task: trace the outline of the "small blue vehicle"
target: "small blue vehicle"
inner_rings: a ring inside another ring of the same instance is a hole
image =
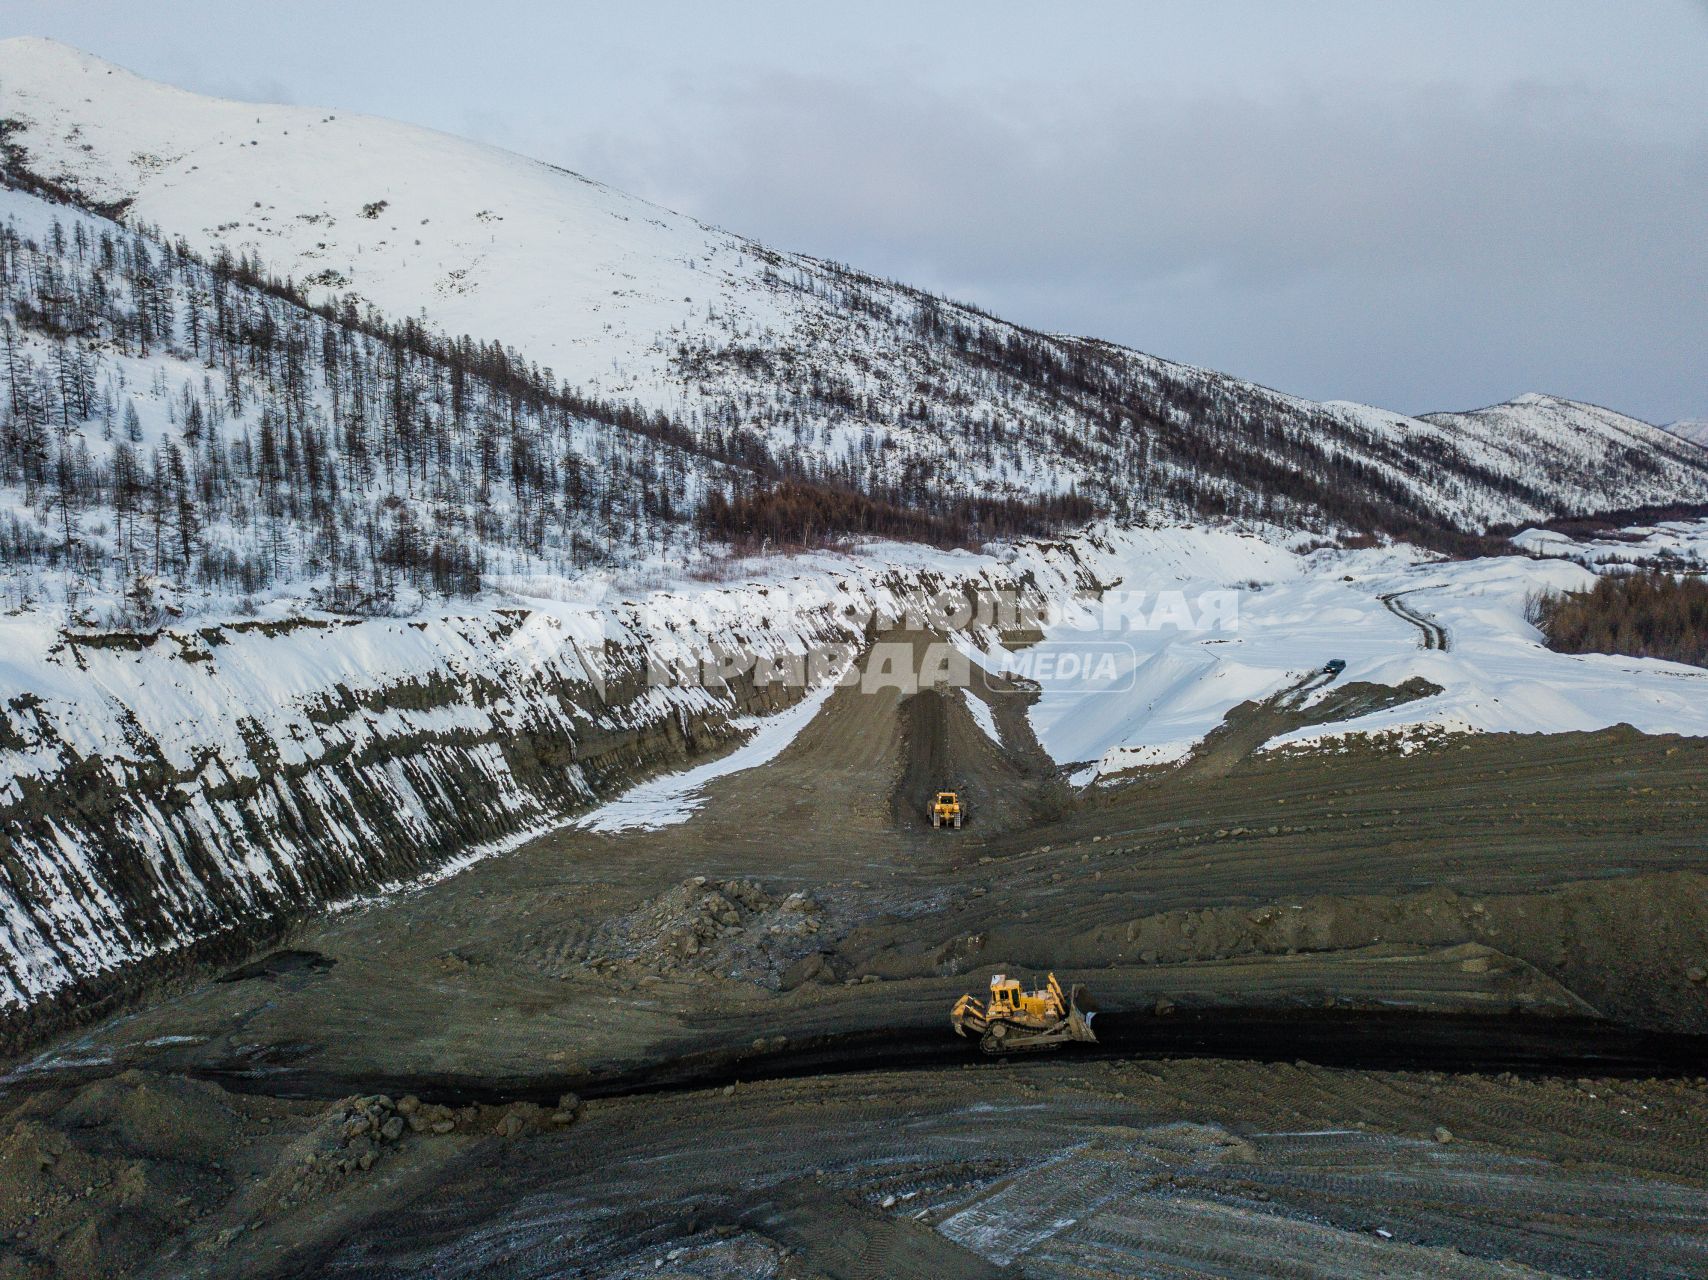
[[[1332,676],[1338,676],[1346,667],[1346,661],[1342,659],[1331,659],[1324,667],[1323,671]]]

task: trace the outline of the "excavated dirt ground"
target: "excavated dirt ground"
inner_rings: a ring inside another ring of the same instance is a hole
[[[770,765],[715,780],[693,820],[660,830],[604,834],[569,828],[436,884],[304,927],[289,948],[68,1039],[13,1070],[0,1097],[0,1278],[16,1276],[1697,1276],[1708,1275],[1708,1086],[1698,1077],[1708,1026],[1708,743],[1615,730],[1586,736],[1453,738],[1420,747],[1251,756],[1254,723],[1291,717],[1287,704],[1244,708],[1196,763],[1074,798],[1029,734],[1023,689],[983,686],[1004,742],[989,741],[956,690],[840,692]],[[985,1060],[948,1033],[947,1005],[996,970],[1048,970],[1091,986],[1110,1054]],[[925,794],[948,784],[968,797],[968,827],[934,833],[922,819]],[[1349,698],[1419,696],[1363,688]]]

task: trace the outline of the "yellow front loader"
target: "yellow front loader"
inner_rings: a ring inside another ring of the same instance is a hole
[[[970,993],[960,998],[951,1010],[951,1022],[958,1036],[977,1036],[981,1050],[993,1054],[1052,1049],[1071,1041],[1096,1043],[1091,1021],[1096,1015],[1080,1008],[1087,995],[1085,989],[1077,983],[1066,993],[1052,972],[1043,988],[1024,992],[1019,981],[1000,973],[992,976],[988,1001],[982,1002]]]

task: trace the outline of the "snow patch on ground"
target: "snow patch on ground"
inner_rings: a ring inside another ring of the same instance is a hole
[[[962,688],[962,693],[968,709],[973,718],[981,730],[993,744],[1000,746],[1002,742],[1000,731],[990,707],[970,689]]]
[[[1612,570],[1641,551],[1687,559],[1708,549],[1708,522],[1676,522],[1589,545],[1532,530],[1514,540],[1529,552],[1557,558],[1499,557],[1450,562],[1406,546],[1300,552],[1261,538],[1261,549],[1202,530],[1179,530],[1153,543],[1143,534],[1114,543],[1100,568],[1115,592],[1182,590],[1188,599],[1217,589],[1238,591],[1238,628],[1233,631],[1135,628],[1089,600],[1048,628],[1041,643],[1012,654],[997,647],[969,652],[981,665],[997,672],[1095,646],[1113,646],[1121,660],[1110,674],[1044,690],[1029,712],[1039,743],[1082,784],[1132,768],[1168,765],[1184,760],[1242,702],[1267,699],[1309,679],[1333,658],[1346,662],[1345,672],[1303,697],[1303,707],[1318,705],[1336,687],[1359,681],[1393,687],[1421,677],[1443,692],[1361,717],[1296,730],[1275,738],[1267,748],[1321,745],[1350,734],[1378,735],[1414,744],[1446,732],[1547,733],[1596,730],[1625,722],[1645,732],[1708,735],[1708,671],[1675,663],[1608,655],[1567,655],[1548,650],[1524,615],[1527,598],[1538,591],[1580,589],[1595,580],[1591,565]],[[1423,648],[1425,628],[1385,607],[1384,597],[1403,597],[1407,610],[1446,630],[1450,649]]]
[[[816,715],[837,688],[833,684],[820,687],[790,709],[765,718],[748,717],[734,722],[739,727],[753,730],[752,736],[739,748],[719,758],[679,773],[667,774],[642,783],[580,818],[577,827],[602,833],[637,829],[653,830],[686,822],[704,802],[704,788],[716,779],[765,765],[782,753]]]

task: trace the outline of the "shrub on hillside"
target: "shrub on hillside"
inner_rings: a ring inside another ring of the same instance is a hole
[[[1613,653],[1660,658],[1708,667],[1708,584],[1701,579],[1651,571],[1633,574],[1601,577],[1591,589],[1578,592],[1548,592],[1530,598],[1527,612],[1531,621],[1542,631],[1551,649],[1574,653]]]
[[[962,499],[930,506],[809,481],[789,480],[730,496],[715,490],[708,494],[697,518],[702,530],[742,551],[766,547],[777,550],[831,545],[849,538],[874,537],[923,542],[944,547],[973,546],[996,537],[1043,536],[1062,526],[1089,520],[1095,512],[1090,502],[1071,493],[1045,499]]]

